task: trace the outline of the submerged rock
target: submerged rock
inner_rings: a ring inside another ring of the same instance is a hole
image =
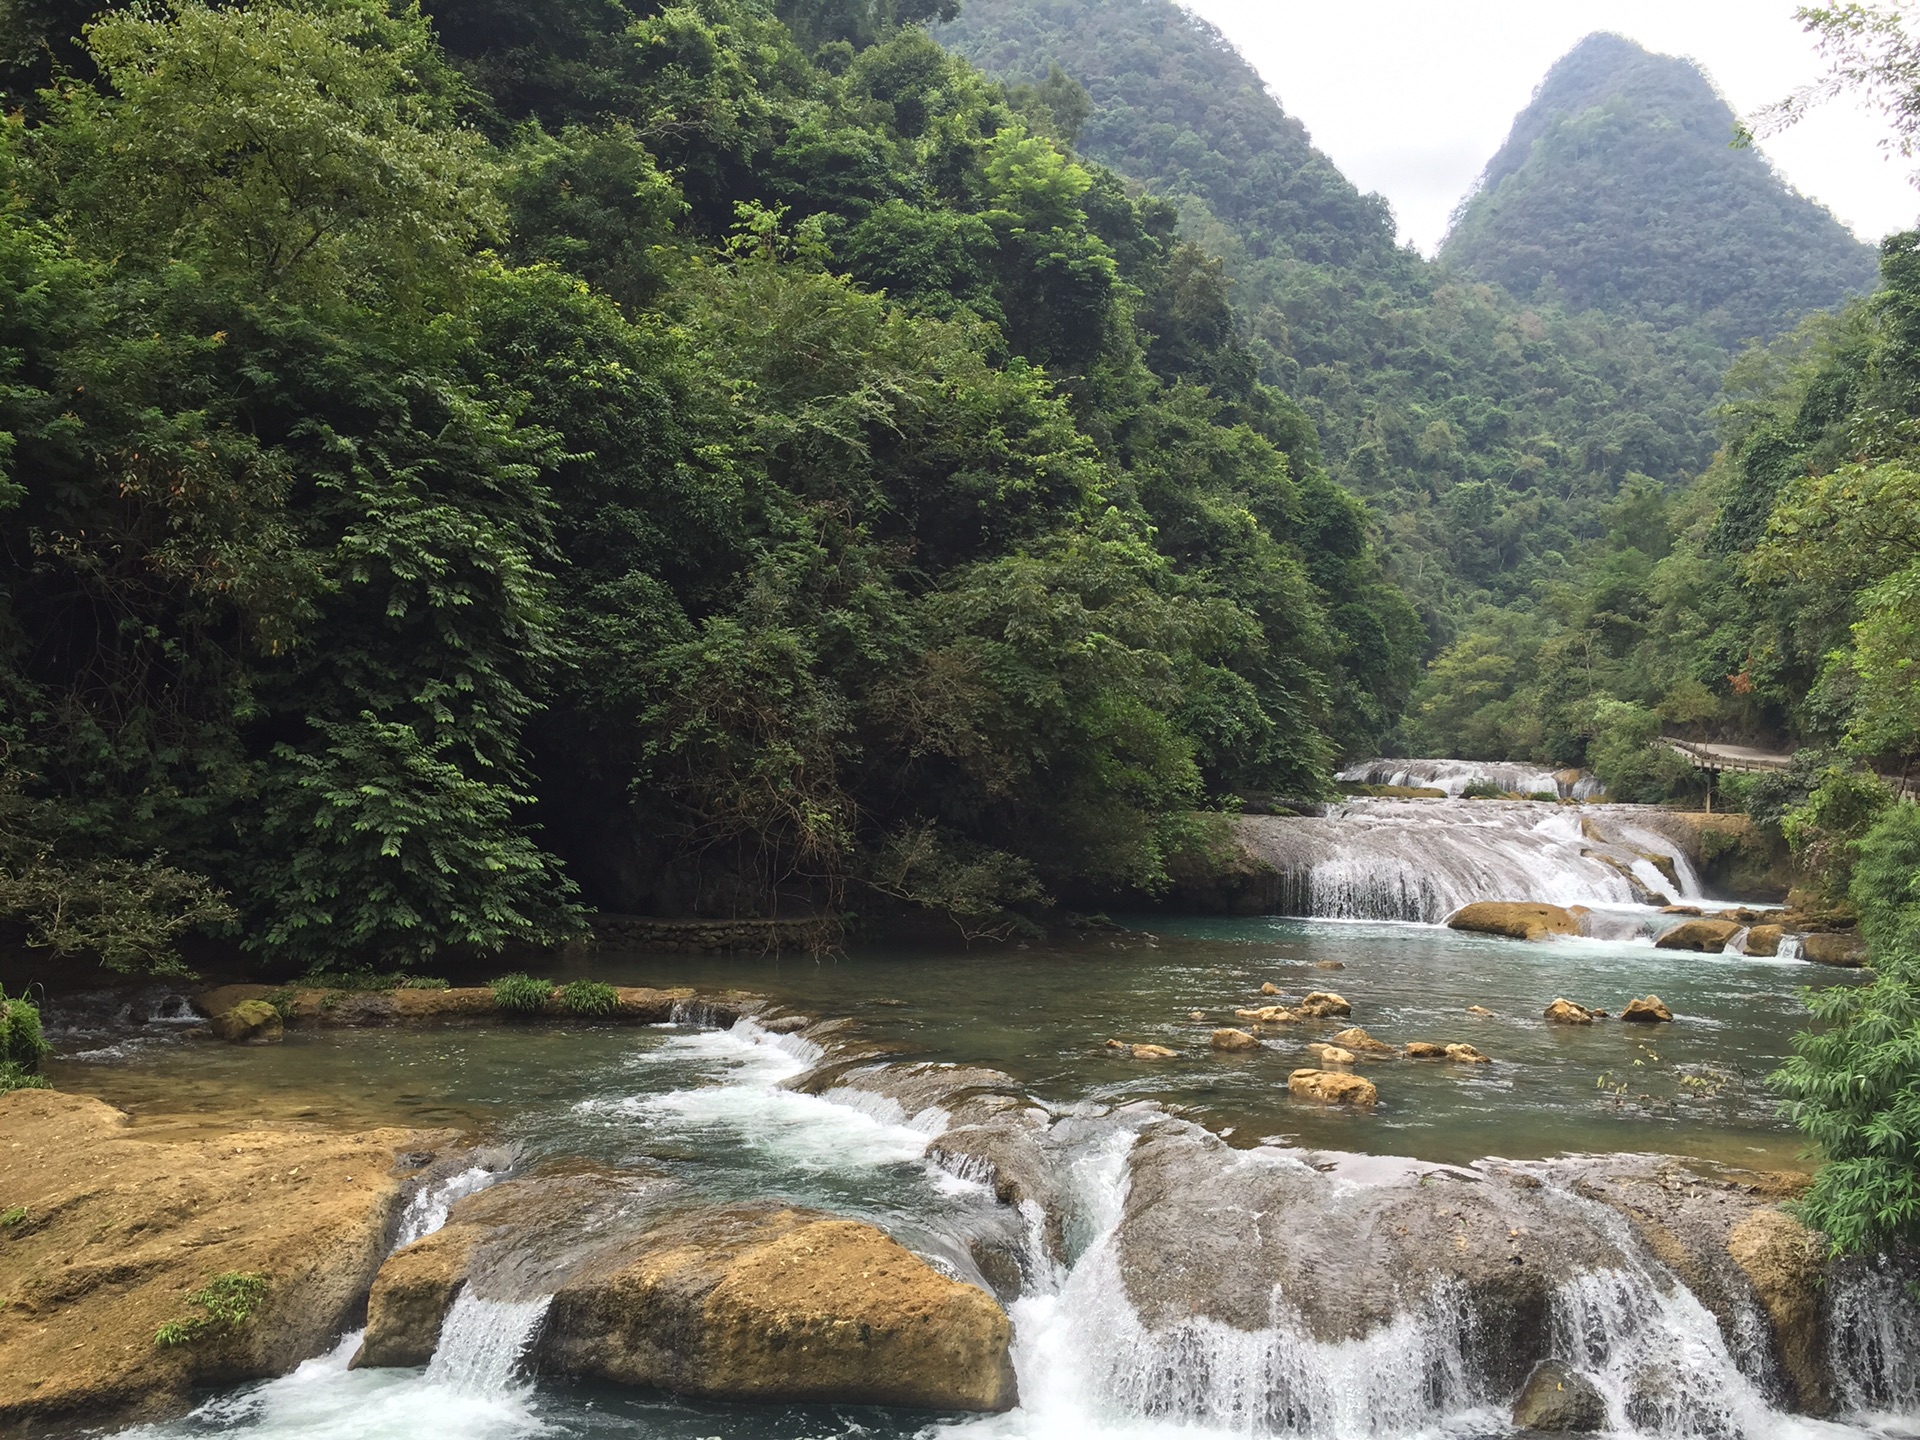
[[[1586,1433],[1604,1429],[1607,1418],[1604,1400],[1592,1382],[1563,1361],[1549,1358],[1536,1366],[1513,1405],[1512,1418],[1516,1428],[1552,1433]]]
[[[1621,1016],[1622,1022],[1643,1023],[1673,1022],[1673,1014],[1657,995],[1650,995],[1629,1001]]]
[[[1277,996],[1282,993],[1281,988],[1270,981],[1262,984],[1260,994],[1270,996]]]
[[[1356,1057],[1353,1052],[1336,1045],[1324,1043],[1310,1044],[1307,1048],[1322,1064],[1343,1066],[1355,1063]]]
[[[1211,1038],[1211,1047],[1217,1050],[1233,1052],[1251,1050],[1260,1048],[1260,1041],[1247,1032],[1232,1028],[1224,1028],[1213,1031]]]
[[[1540,940],[1552,935],[1576,935],[1579,929],[1577,918],[1563,907],[1549,904],[1513,902],[1481,902],[1464,906],[1448,917],[1445,923],[1452,929],[1531,941]]]
[[[412,1173],[405,1158],[446,1144],[452,1137],[394,1128],[354,1134],[263,1125],[201,1138],[146,1138],[131,1128],[128,1116],[96,1099],[43,1089],[0,1094],[0,1155],[5,1155],[2,1204],[25,1211],[0,1242],[0,1433],[82,1417],[93,1422],[182,1411],[197,1388],[283,1375],[327,1348],[344,1331],[373,1280]],[[262,1288],[248,1318],[223,1325],[194,1296],[222,1277],[257,1277]],[[156,1343],[158,1330],[180,1324],[181,1344]]]
[[[567,1374],[715,1399],[887,1405],[943,1410],[1004,1411],[1016,1403],[1008,1316],[984,1290],[947,1278],[872,1226],[800,1209],[760,1206],[706,1209],[679,1216],[652,1229],[624,1252],[567,1281],[554,1297],[540,1349],[541,1363]]]
[[[1298,1014],[1309,1018],[1320,1019],[1351,1015],[1351,1006],[1345,998],[1335,993],[1315,991],[1307,995],[1295,1009]]]
[[[1655,942],[1656,948],[1663,949],[1717,954],[1723,952],[1728,942],[1743,928],[1738,921],[1701,918],[1686,920],[1661,934]]]
[[[1556,998],[1546,1009],[1544,1013],[1545,1020],[1550,1023],[1576,1025],[1591,1025],[1596,1014],[1587,1008],[1561,998]]]
[[[1378,1103],[1378,1091],[1374,1083],[1356,1075],[1303,1068],[1291,1072],[1288,1086],[1290,1093],[1299,1098],[1313,1100],[1323,1104],[1336,1104],[1370,1108]]]
[[[1354,1052],[1378,1055],[1388,1055],[1397,1053],[1396,1047],[1373,1037],[1363,1027],[1352,1027],[1334,1034],[1333,1042]]]
[[[1480,1005],[1467,1006],[1466,1013],[1480,1018],[1491,1018],[1495,1015],[1492,1010]]]
[[[1445,1054],[1447,1059],[1458,1063],[1477,1064],[1491,1063],[1491,1059],[1469,1043],[1456,1043],[1445,1046]]]
[[[209,1026],[216,1038],[231,1043],[260,1043],[281,1041],[284,1035],[283,1021],[278,1011],[264,1000],[247,1000],[232,1006],[213,1017]]]

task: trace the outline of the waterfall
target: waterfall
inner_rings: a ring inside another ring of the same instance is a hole
[[[441,1229],[446,1223],[452,1206],[462,1199],[479,1192],[500,1178],[497,1172],[483,1167],[475,1166],[440,1180],[426,1183],[411,1197],[402,1215],[393,1248],[397,1250]]]
[[[1828,1339],[1829,1357],[1846,1408],[1859,1414],[1920,1411],[1920,1301],[1905,1278],[1892,1273],[1884,1262],[1859,1264],[1832,1287]]]
[[[462,1289],[444,1320],[439,1342],[426,1372],[427,1381],[469,1393],[492,1395],[511,1390],[518,1364],[536,1338],[551,1302],[551,1295],[528,1301],[485,1300],[474,1296],[470,1286]]]
[[[1331,808],[1324,817],[1251,816],[1241,820],[1241,833],[1249,849],[1277,873],[1271,908],[1280,913],[1332,918],[1438,922],[1463,905],[1481,900],[1532,901],[1562,905],[1623,906],[1702,898],[1698,874],[1673,842],[1648,828],[1626,807],[1551,808],[1529,803],[1490,801],[1402,801],[1358,799]]]
[[[1443,790],[1456,799],[1468,788],[1476,785],[1491,786],[1504,793],[1553,796],[1564,799],[1590,799],[1604,792],[1597,778],[1580,770],[1550,771],[1536,765],[1508,762],[1484,762],[1434,758],[1430,759],[1375,759],[1356,763],[1339,772],[1337,779],[1350,784]]]

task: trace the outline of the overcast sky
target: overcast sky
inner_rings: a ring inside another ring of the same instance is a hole
[[[1387,196],[1399,220],[1402,236],[1430,254],[1444,233],[1449,215],[1474,182],[1551,64],[1588,32],[1614,30],[1657,52],[1689,56],[1700,63],[1739,113],[1746,115],[1823,73],[1812,43],[1793,19],[1794,3],[1780,0],[1187,0],[1189,7],[1218,26],[1260,72],[1287,110],[1306,124],[1316,142],[1360,188]],[[1887,129],[1878,116],[1843,101],[1762,146],[1793,185],[1828,206],[1865,240],[1913,225],[1920,216],[1920,194],[1908,180],[1908,165],[1877,148]]]

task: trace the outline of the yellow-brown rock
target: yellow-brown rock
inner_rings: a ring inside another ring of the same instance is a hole
[[[1434,1042],[1416,1042],[1408,1043],[1405,1052],[1409,1059],[1445,1058],[1447,1050],[1446,1045]]]
[[[1279,987],[1270,981],[1263,983],[1260,994],[1270,996],[1276,996],[1282,993]]]
[[[1820,1238],[1795,1219],[1778,1209],[1762,1209],[1735,1226],[1727,1241],[1727,1250],[1749,1279],[1772,1325],[1782,1365],[1803,1403],[1825,1391],[1828,1376],[1821,1313],[1821,1288],[1825,1280]]]
[[[1397,1054],[1396,1047],[1373,1037],[1363,1027],[1352,1027],[1335,1034],[1332,1038],[1334,1043],[1358,1054],[1388,1055]]]
[[[239,1003],[214,1016],[210,1023],[210,1029],[217,1038],[230,1043],[263,1043],[283,1040],[284,1028],[281,1016],[272,1005],[262,1000],[247,1000]]]
[[[1548,904],[1513,902],[1480,902],[1463,907],[1447,918],[1446,926],[1458,930],[1537,942],[1552,935],[1577,935],[1578,921],[1566,908]]]
[[[1132,1059],[1149,1061],[1178,1058],[1178,1052],[1168,1047],[1155,1044],[1133,1044],[1129,1051]]]
[[[1260,1048],[1260,1041],[1247,1032],[1234,1028],[1221,1028],[1213,1031],[1211,1038],[1211,1047],[1217,1050],[1233,1052],[1248,1051]]]
[[[1378,1103],[1378,1089],[1372,1082],[1356,1075],[1305,1068],[1293,1071],[1289,1078],[1289,1092],[1296,1097],[1330,1105],[1346,1105],[1370,1109]]]
[[[0,1239],[0,1431],[84,1419],[92,1424],[183,1409],[196,1387],[280,1375],[327,1348],[344,1328],[377,1273],[407,1180],[395,1167],[402,1155],[448,1139],[397,1129],[352,1134],[268,1127],[146,1135],[123,1113],[91,1097],[30,1089],[0,1096],[0,1209],[26,1212]],[[223,1275],[259,1276],[267,1286],[253,1317],[228,1331],[213,1327],[186,1345],[156,1345],[159,1327],[206,1316],[188,1297]]]
[[[1009,1319],[986,1292],[948,1278],[872,1226],[807,1211],[763,1206],[696,1211],[649,1231],[632,1252],[562,1284],[549,1312],[541,1363],[568,1374],[727,1400],[890,1405],[941,1410],[1004,1411],[1016,1403]]]
[[[1322,1064],[1347,1066],[1355,1063],[1356,1057],[1353,1052],[1336,1045],[1321,1043],[1309,1045],[1307,1049],[1319,1059]]]
[[[1706,918],[1686,920],[1660,935],[1655,942],[1656,948],[1717,954],[1723,952],[1727,943],[1743,927],[1736,921]]]
[[[1294,1009],[1297,1014],[1309,1018],[1320,1019],[1351,1015],[1351,1006],[1345,998],[1335,993],[1315,991],[1311,993]]]
[[[1744,953],[1750,956],[1768,957],[1777,956],[1784,928],[1776,924],[1756,924],[1750,928],[1744,946]]]
[[[1656,994],[1630,1001],[1622,1013],[1621,1019],[1625,1022],[1648,1024],[1673,1021],[1672,1013]]]
[[[442,1323],[460,1287],[466,1281],[476,1245],[485,1232],[480,1227],[453,1224],[396,1252],[381,1266],[369,1296],[367,1325],[361,1348],[351,1363],[353,1368],[425,1365],[430,1360],[439,1341]]]
[[[1857,968],[1865,964],[1867,955],[1865,943],[1856,930],[1809,933],[1802,938],[1802,952],[1805,959],[1817,963],[1844,968]]]
[[[1466,1043],[1456,1043],[1445,1046],[1445,1055],[1448,1060],[1460,1063],[1475,1064],[1491,1063],[1490,1058],[1477,1050],[1473,1045]]]
[[[1595,1014],[1586,1008],[1562,998],[1557,998],[1545,1009],[1544,1018],[1548,1023],[1575,1025],[1591,1025]]]

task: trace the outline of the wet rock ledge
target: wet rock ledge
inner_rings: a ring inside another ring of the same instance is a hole
[[[615,1005],[606,1015],[579,1015],[567,1010],[557,987],[541,1009],[531,1012],[504,1012],[490,987],[431,989],[344,990],[300,985],[231,984],[194,996],[194,1009],[211,1020],[218,1037],[237,1041],[274,1039],[282,1027],[351,1027],[449,1022],[499,1023],[536,1018],[655,1024],[678,1020],[725,1026],[765,1008],[765,999],[738,990],[706,995],[689,988],[614,987]]]

